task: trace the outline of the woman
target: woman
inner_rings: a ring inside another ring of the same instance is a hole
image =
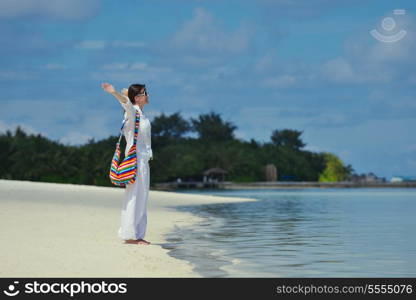
[[[113,95],[120,103],[125,111],[124,117],[125,121],[123,131],[126,141],[125,156],[127,154],[134,141],[135,117],[137,109],[140,115],[140,127],[138,132],[136,144],[137,162],[137,173],[135,183],[126,185],[121,215],[121,224],[118,232],[118,236],[126,241],[124,243],[148,245],[151,243],[143,239],[145,235],[147,224],[147,203],[149,194],[150,180],[150,170],[148,161],[153,158],[151,146],[151,127],[149,119],[143,113],[144,106],[149,103],[148,96],[145,85],[139,84],[132,84],[128,90],[124,89],[119,94],[110,83],[102,83],[102,88],[107,92]]]

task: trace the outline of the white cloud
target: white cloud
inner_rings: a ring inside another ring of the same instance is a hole
[[[416,114],[416,102],[414,96],[409,94],[398,94],[396,90],[386,89],[380,88],[371,91],[368,97],[368,101],[372,108],[372,112],[371,117],[374,119],[413,119]]]
[[[32,72],[28,71],[23,71],[5,70],[0,70],[0,80],[28,80],[35,79],[36,77]]]
[[[172,48],[184,50],[192,50],[201,53],[209,53],[218,52],[223,54],[226,53],[240,53],[244,51],[248,48],[249,41],[253,32],[250,28],[243,26],[232,32],[227,32],[219,20],[215,19],[212,14],[203,8],[196,8],[192,19],[185,23],[179,31],[175,33],[170,42]]]
[[[106,64],[102,66],[101,65],[101,69],[106,70],[121,70],[129,68],[127,63],[109,63],[111,64]]]
[[[196,67],[198,68],[203,67],[215,65],[221,64],[220,63],[225,59],[219,56],[211,56],[207,57],[201,56],[195,56],[192,54],[185,54],[177,57],[175,62],[180,65],[186,65]]]
[[[147,64],[149,63],[144,62],[136,63],[120,62],[117,62],[108,64],[102,66],[101,69],[110,70],[137,70],[149,72],[168,72],[172,71],[172,69],[165,67],[158,67]]]
[[[314,152],[319,152],[326,151],[329,149],[325,149],[320,146],[313,145],[309,144],[308,144],[303,148],[301,149]]]
[[[296,81],[296,79],[294,76],[285,74],[286,75],[280,75],[275,77],[271,77],[264,79],[261,83],[262,87],[282,88],[289,87],[294,85]]]
[[[18,126],[23,129],[23,131],[30,135],[35,135],[40,134],[44,136],[45,136],[45,134],[39,131],[32,126],[25,123],[19,122],[20,123],[13,122],[11,123],[0,120],[0,133],[4,133],[8,130],[12,132],[13,135],[15,131]]]
[[[250,107],[244,106],[233,114],[233,121],[237,124],[239,128],[245,132],[247,137],[252,137],[256,140],[264,142],[270,140],[270,137],[273,130],[279,128],[289,128],[299,130],[304,130],[301,126],[302,122],[308,119],[310,112],[304,109],[280,104],[275,106],[258,106]]]
[[[354,116],[349,115],[347,112],[333,112],[329,113],[318,114],[310,117],[305,120],[305,127],[320,127],[324,128],[327,127],[335,128],[342,127],[351,127],[357,124],[354,124]],[[361,122],[364,120],[360,120]]]
[[[240,139],[248,141],[250,139],[246,136],[248,135],[243,131],[236,129],[234,132],[234,136],[238,139]]]
[[[130,69],[135,70],[144,70],[148,67],[147,64],[148,63],[133,63],[130,67]]]
[[[112,41],[98,40],[85,40],[75,45],[75,48],[79,49],[88,50],[101,50],[105,48],[143,48],[148,47],[146,46],[148,45],[143,42],[125,41],[116,40]]]
[[[113,62],[115,63],[106,64],[100,67],[105,71],[96,72],[94,71],[90,73],[91,78],[95,80],[104,80],[132,82],[136,82],[145,80],[147,82],[164,82],[168,81],[170,84],[174,83],[177,78],[177,75],[174,76],[174,72],[171,68],[160,66],[155,66],[149,65],[145,62],[138,63],[118,62]]]
[[[323,75],[327,78],[331,80],[345,82],[345,81],[352,82],[356,81],[357,79],[350,63],[343,58],[338,58],[330,60],[323,64],[322,69]]]
[[[106,109],[97,104],[89,103],[84,99],[78,99],[71,101],[57,101],[49,99],[39,100],[31,100],[25,99],[12,101],[1,99],[2,109],[0,112],[0,120],[4,120],[0,124],[0,129],[16,127],[16,123],[11,120],[23,120],[18,124],[23,124],[23,127],[34,133],[39,133],[52,139],[63,137],[65,141],[71,141],[72,144],[76,143],[78,136],[80,144],[85,141],[87,137],[106,138],[112,134],[117,134],[119,127],[110,127],[111,121],[122,121],[121,105],[119,110]],[[81,132],[82,135],[76,134]]]
[[[341,9],[346,6],[350,6],[358,3],[362,5],[373,0],[351,0],[347,1],[337,0],[316,0],[312,1],[308,0],[257,0],[256,2],[261,12],[261,18],[269,21],[270,22],[275,22],[280,18],[292,18],[296,20],[300,20],[316,18],[330,13],[335,9]]]
[[[408,31],[407,33],[402,39],[395,42],[389,43],[382,42],[375,39],[370,39],[375,43],[367,44],[369,43],[354,44],[350,50],[355,56],[364,54],[366,60],[373,62],[391,62],[395,63],[413,58],[416,47],[416,40],[414,34],[416,28],[416,24],[413,15],[408,15],[396,16],[389,14],[384,17],[393,17],[396,23],[395,28],[392,32],[384,32],[379,28],[376,29],[382,34],[388,36],[392,36],[402,30]],[[381,22],[384,18],[379,18]],[[364,52],[360,51],[364,50]]]
[[[75,47],[78,49],[91,50],[97,50],[104,49],[108,43],[106,41],[98,40],[89,40],[87,41],[83,41],[78,44]]]
[[[413,15],[409,15],[397,20],[397,27],[406,29],[408,33],[404,39],[394,43],[385,43],[375,40],[369,33],[370,28],[362,28],[356,31],[344,41],[344,53],[337,57],[332,58],[320,63],[297,61],[285,61],[278,56],[279,49],[273,48],[268,49],[261,57],[254,62],[252,69],[256,74],[269,76],[262,80],[261,85],[270,87],[274,86],[279,87],[295,86],[304,87],[331,82],[345,84],[384,84],[398,80],[405,84],[411,84],[416,82],[416,77],[413,72],[415,64],[414,54],[416,50],[416,39],[411,33],[416,31],[415,21]],[[406,72],[411,73],[406,76]]]
[[[201,111],[203,111],[207,109],[207,104],[209,100],[198,95],[179,95],[181,96],[176,96],[170,100],[175,102],[174,103],[173,107],[183,108],[187,110],[198,109]]]
[[[114,41],[110,44],[114,47],[125,48],[144,48],[148,45],[147,44],[143,42],[127,41]]]
[[[231,66],[227,65],[222,65],[224,66],[220,66],[208,68],[202,73],[198,76],[198,80],[202,83],[207,82],[217,81],[221,81],[228,78],[238,75],[238,70],[235,68]],[[227,81],[227,85],[231,84]]]
[[[392,43],[385,43],[377,40],[372,37],[369,32],[370,28],[362,28],[362,31],[356,32],[345,40],[344,47],[345,52],[343,56],[329,60],[322,65],[321,71],[324,78],[334,81],[348,83],[387,83],[407,78],[406,83],[411,83],[411,75],[403,76],[408,72],[413,70],[412,66],[415,66],[414,54],[416,50],[416,38],[410,33],[415,32],[416,28],[414,17],[410,15],[400,17],[396,17],[397,25],[398,29],[405,29],[409,32],[403,39]],[[380,21],[384,18],[380,17]]]
[[[330,81],[341,83],[366,83],[371,82],[386,83],[392,80],[393,74],[389,71],[381,71],[379,66],[372,64],[365,65],[365,64],[358,65],[343,57],[339,57],[327,61],[323,64],[320,71],[323,79]]]
[[[81,132],[75,131],[71,131],[61,138],[59,140],[60,143],[67,145],[80,145],[84,144],[88,142],[88,140],[92,139],[91,135],[87,135]]]
[[[49,63],[45,65],[44,64],[43,68],[49,70],[63,70],[68,68],[65,65],[53,63]]]
[[[273,64],[277,61],[277,57],[276,54],[277,50],[273,49],[269,49],[258,61],[254,63],[254,71],[261,73],[268,70],[272,68]]]
[[[73,20],[85,19],[94,15],[97,13],[100,7],[100,0],[26,0],[2,0],[0,3],[0,18],[6,19],[23,17],[28,16],[40,16],[54,19]]]

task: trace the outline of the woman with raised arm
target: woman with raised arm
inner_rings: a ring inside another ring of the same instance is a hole
[[[123,89],[119,94],[110,83],[102,83],[103,90],[113,95],[120,103],[125,111],[124,117],[125,121],[123,129],[123,134],[126,140],[125,156],[134,142],[134,135],[136,111],[140,113],[140,124],[136,142],[137,164],[136,182],[126,185],[121,214],[121,224],[117,235],[127,243],[147,245],[151,242],[144,240],[147,224],[147,203],[149,194],[150,180],[150,170],[148,161],[153,158],[151,146],[151,125],[149,120],[143,113],[144,106],[149,103],[146,88],[144,84],[134,84],[130,85],[129,89]]]

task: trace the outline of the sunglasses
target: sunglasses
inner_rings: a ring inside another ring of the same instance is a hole
[[[146,89],[144,92],[145,93],[139,93],[135,95],[137,96],[148,96],[149,95]]]

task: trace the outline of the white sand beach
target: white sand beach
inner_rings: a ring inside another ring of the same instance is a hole
[[[168,255],[168,251],[160,245],[167,242],[163,236],[177,226],[191,226],[202,219],[194,215],[174,210],[176,206],[185,205],[219,203],[241,201],[254,201],[256,199],[184,194],[180,193],[157,191],[150,191],[148,206],[148,224],[145,239],[151,242],[151,245],[143,245],[125,244],[117,235],[124,189],[115,187],[99,187],[82,185],[47,183],[24,181],[0,180],[0,277],[201,277],[193,269],[193,265],[183,260],[176,259]]]

